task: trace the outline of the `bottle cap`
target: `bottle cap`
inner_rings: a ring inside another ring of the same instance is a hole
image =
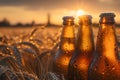
[[[78,18],[82,19],[80,18],[86,19],[84,18],[88,19],[92,19],[92,16],[90,15],[83,15]]]
[[[91,18],[92,20],[92,16],[90,15],[83,15],[79,17],[79,24],[91,24],[92,23]]]
[[[99,21],[100,25],[101,23],[104,24],[114,24],[115,23],[114,16],[115,18],[115,14],[113,13],[101,13],[100,15],[101,19]]]
[[[64,16],[63,19],[63,25],[74,25],[74,17],[72,16]]]
[[[100,17],[115,17],[115,14],[113,13],[102,13],[101,12]]]
[[[65,21],[73,21],[74,19],[74,17],[72,16],[64,16],[63,19]]]

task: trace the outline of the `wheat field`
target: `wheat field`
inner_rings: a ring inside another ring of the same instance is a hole
[[[1,27],[0,30],[0,80],[65,80],[64,77],[64,76],[57,75],[56,73],[52,72],[52,59],[59,47],[60,37],[62,29],[62,27],[46,27],[43,26],[39,27],[25,27],[23,28],[19,27],[17,28],[13,27],[9,28]],[[94,40],[96,44],[97,32],[98,34],[98,28],[94,27],[93,26]],[[116,29],[116,33],[118,41],[120,41],[120,37],[119,39],[120,33],[120,28],[117,27]],[[77,35],[77,28],[76,27],[75,31]],[[119,42],[118,43],[119,45]]]

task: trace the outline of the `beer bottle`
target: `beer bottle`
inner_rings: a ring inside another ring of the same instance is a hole
[[[53,62],[53,71],[56,73],[60,75],[64,75],[65,78],[67,78],[68,66],[70,60],[72,55],[73,55],[73,53],[75,49],[75,40],[74,25],[74,18],[71,16],[66,16],[64,17],[63,18],[63,30],[62,31],[60,43],[58,52],[56,54],[54,57]]]
[[[115,21],[114,20],[115,14],[113,13],[102,13],[100,16],[100,22],[99,20],[100,25],[98,33],[97,41],[96,46],[96,51],[94,57],[94,59],[91,64],[89,70],[89,80],[120,80],[120,70],[119,61],[117,55],[118,54],[117,47],[117,41],[114,27],[115,25],[114,26]]]
[[[76,47],[77,47],[75,52],[73,56],[70,61],[68,71],[69,69],[68,74],[68,80],[88,80],[88,68],[93,56],[94,49],[94,45],[93,34],[91,25],[92,21],[91,19],[93,18],[89,15],[82,15],[84,16],[80,16],[79,26],[80,24],[78,31],[77,43]]]

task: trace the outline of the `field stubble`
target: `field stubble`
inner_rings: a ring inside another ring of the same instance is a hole
[[[0,79],[3,80],[65,80],[63,75],[58,75],[52,72],[52,60],[54,55],[58,49],[60,38],[62,28],[60,27],[37,27],[27,28],[29,27],[21,28],[7,28],[4,27],[0,28],[0,58]],[[96,42],[98,28],[94,27],[93,26],[94,40],[96,44]],[[120,41],[120,37],[119,39],[120,33],[120,28],[116,28],[116,32],[118,40]],[[75,32],[77,33],[77,27]],[[119,43],[118,44],[119,46]],[[120,52],[120,49],[119,50]]]

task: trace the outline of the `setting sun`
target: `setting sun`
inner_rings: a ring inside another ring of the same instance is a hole
[[[79,16],[85,15],[86,13],[84,10],[80,9],[76,11],[75,16],[76,19],[75,20],[76,24],[78,24],[79,18]]]
[[[76,17],[80,16],[85,14],[85,11],[81,10],[78,10],[76,13]]]

